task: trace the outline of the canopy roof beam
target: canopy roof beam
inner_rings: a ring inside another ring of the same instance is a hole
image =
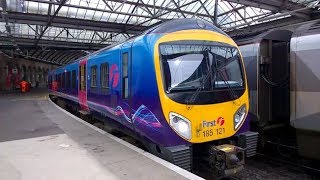
[[[224,0],[229,2],[241,4],[247,6],[269,10],[275,13],[279,12],[279,13],[283,12],[292,11],[297,9],[306,8],[303,5],[289,1],[285,2],[281,0],[269,0],[265,1],[255,0]],[[311,11],[306,9],[304,12],[293,12],[292,15],[296,16],[303,19],[308,20],[310,19],[310,13]]]
[[[122,33],[125,32],[131,34],[135,34],[140,33],[146,29],[148,27],[140,25],[141,26],[139,26],[122,23],[117,23],[97,21],[74,18],[72,18],[56,16],[53,21],[52,19],[51,26],[63,28],[82,29],[97,31],[101,31],[114,32]],[[33,25],[40,25],[44,26],[47,25],[47,17],[46,15],[26,13],[15,12],[11,12],[7,15],[9,19],[8,22],[13,23],[17,23]],[[5,22],[5,18],[1,18],[0,20],[1,22]]]

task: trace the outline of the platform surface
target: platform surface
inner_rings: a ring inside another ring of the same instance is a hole
[[[34,93],[29,95],[0,95],[0,180],[7,180],[90,180],[135,179],[150,179],[154,180],[159,179],[198,179],[197,176],[183,175],[186,172],[180,168],[175,171],[175,167],[171,164],[162,164],[154,160],[149,158],[150,154],[140,150],[140,152],[120,143],[116,138],[109,134],[104,134],[69,115],[64,112],[47,99],[47,93]]]

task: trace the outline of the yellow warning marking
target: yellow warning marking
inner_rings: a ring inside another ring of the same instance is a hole
[[[37,100],[47,100],[48,98],[48,96],[35,96],[31,97],[27,97],[15,98],[10,99],[10,101],[22,101]]]

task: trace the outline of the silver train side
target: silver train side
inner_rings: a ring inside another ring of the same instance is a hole
[[[257,126],[256,130],[263,133],[270,129],[279,129],[284,134],[289,134],[290,129],[284,129],[291,126],[295,133],[294,141],[299,154],[305,157],[315,159],[320,159],[320,21],[313,21],[299,26],[293,30],[272,30],[249,39],[236,42],[239,46],[244,59],[248,80],[250,96],[250,118]],[[280,143],[286,144],[289,140]]]

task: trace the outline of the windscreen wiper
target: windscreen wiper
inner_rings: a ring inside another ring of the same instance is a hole
[[[217,77],[216,73],[220,73],[219,74],[224,82],[231,96],[234,100],[238,98],[238,97],[233,88],[231,87],[223,73],[222,74],[221,69],[225,68],[226,65],[223,66],[218,68],[215,66],[214,65],[213,61],[211,66],[213,66],[215,71],[214,78],[213,77],[212,81],[214,84]],[[195,92],[189,99],[187,102],[187,105],[189,105],[194,102],[201,90],[204,85],[208,79],[211,74],[212,70],[212,68],[210,68],[207,75],[206,75],[204,80],[202,81],[201,86],[199,86]],[[213,53],[212,55],[214,55]]]
[[[238,97],[235,92],[234,90],[230,85],[226,79],[226,78],[222,72],[220,71],[218,71],[219,74],[222,78],[227,88],[230,93],[231,97],[232,95],[233,100],[237,99]]]
[[[209,68],[208,72],[204,78],[200,85],[194,93],[187,101],[187,105],[189,105],[195,101],[199,94],[202,88],[205,84],[211,75],[212,71],[212,70],[211,66],[213,66],[214,62],[213,64],[213,61],[210,67]],[[207,62],[209,62],[209,53],[211,52],[207,49],[205,52],[208,54],[205,57],[207,58]],[[215,81],[217,77],[216,72],[214,74],[214,78],[212,79],[213,83]],[[217,68],[214,69],[217,70]]]
[[[188,105],[194,102],[200,92],[202,88],[205,84],[209,78],[210,75],[212,70],[210,69],[212,68],[210,68],[207,75],[206,75],[204,79],[201,83],[200,85],[194,93],[187,101],[187,105]]]
[[[187,101],[187,105],[189,105],[194,102],[200,92],[202,88],[205,84],[211,75],[212,71],[212,70],[211,66],[214,64],[212,62],[212,64],[209,69],[206,75],[200,85],[192,95]],[[206,50],[207,54],[205,57],[207,58],[207,63],[209,59],[208,60],[209,56],[209,50]],[[214,81],[216,78],[216,74],[215,72]]]
[[[226,67],[226,65],[223,66],[218,69],[216,66],[214,66],[217,73],[219,73],[219,74],[222,78],[230,94],[234,100],[238,98],[238,96],[236,94],[234,90],[230,85],[231,84],[229,84],[227,79],[224,75],[220,70]],[[233,55],[232,59],[234,57]],[[209,53],[211,53],[210,51]],[[212,55],[214,55],[213,53]]]

